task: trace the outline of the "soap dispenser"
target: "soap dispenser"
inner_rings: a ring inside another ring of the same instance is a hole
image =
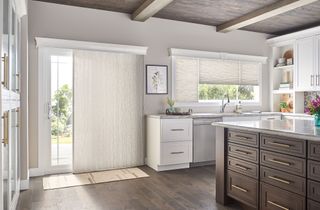
[[[236,104],[236,108],[235,112],[238,113],[242,113],[242,106],[241,101],[238,101],[238,104]]]

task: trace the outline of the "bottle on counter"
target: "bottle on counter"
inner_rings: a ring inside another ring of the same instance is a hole
[[[235,112],[238,113],[242,113],[242,106],[241,101],[238,101],[238,105],[237,103],[236,106]]]

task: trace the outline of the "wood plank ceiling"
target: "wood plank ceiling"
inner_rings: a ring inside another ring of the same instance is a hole
[[[246,14],[279,1],[280,0],[173,0],[170,4],[154,15],[154,17],[189,22],[202,24],[216,26],[229,21],[240,17]],[[267,33],[269,34],[280,35],[299,30],[320,25],[320,0],[317,1],[290,11],[253,24],[240,29],[251,31]],[[145,0],[37,0],[47,2],[85,7],[120,12],[132,14]]]

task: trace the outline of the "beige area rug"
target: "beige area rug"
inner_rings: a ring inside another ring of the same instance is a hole
[[[140,169],[135,167],[135,168],[120,169],[114,170],[95,172],[79,174],[69,174],[51,175],[43,178],[43,189],[46,190],[54,189],[71,187],[85,185],[101,183],[118,181],[148,177],[150,176]]]

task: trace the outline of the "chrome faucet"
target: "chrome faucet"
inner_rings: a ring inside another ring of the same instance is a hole
[[[224,113],[225,109],[226,106],[228,106],[226,105],[230,103],[230,99],[228,94],[224,95],[224,96],[222,100],[222,104],[220,112],[223,113]],[[227,98],[227,103],[224,103],[224,99]]]

